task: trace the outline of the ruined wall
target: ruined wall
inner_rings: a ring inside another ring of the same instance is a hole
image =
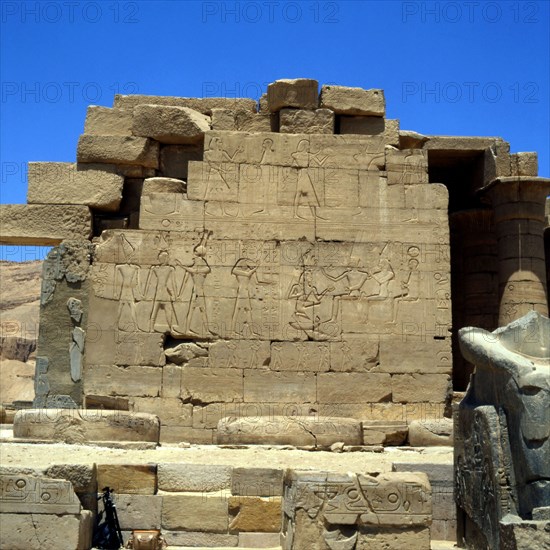
[[[258,105],[247,99],[116,96],[113,109],[91,105],[77,150],[77,163],[33,163],[29,170],[29,205],[2,209],[7,216],[0,241],[46,243],[94,235],[91,265],[78,289],[84,312],[77,328],[66,306],[75,289],[58,284],[50,301],[64,307],[64,338],[55,342],[42,337],[37,355],[48,359],[47,386],[39,386],[37,405],[56,406],[67,396],[77,405],[156,413],[161,418],[161,441],[215,442],[217,422],[226,417],[253,417],[263,429],[271,417],[301,416],[363,420],[408,421],[418,418],[439,418],[449,400],[451,367],[451,273],[448,213],[483,207],[490,228],[490,206],[482,205],[476,193],[494,178],[536,176],[536,153],[509,154],[509,145],[500,138],[463,138],[423,135],[399,130],[399,121],[386,119],[383,91],[323,85],[319,96],[317,81],[302,79],[272,83]],[[480,294],[488,271],[494,289],[498,258],[483,266],[476,226],[456,217],[455,268],[470,287],[455,286],[456,319],[467,324],[471,316],[498,317],[498,297],[477,305],[465,298]],[[71,378],[76,363],[82,367],[81,378]],[[55,217],[51,230],[43,221]],[[58,217],[56,207],[69,213]]]

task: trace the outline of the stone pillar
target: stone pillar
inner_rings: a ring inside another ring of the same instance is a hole
[[[546,273],[543,234],[545,223],[545,200],[550,191],[550,179],[530,176],[499,177],[480,190],[480,194],[488,199],[493,205],[499,265],[499,326],[503,326],[522,316],[532,309],[544,315],[548,315],[548,303],[546,291]]]

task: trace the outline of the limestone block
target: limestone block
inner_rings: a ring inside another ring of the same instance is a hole
[[[231,488],[232,495],[255,496],[260,496],[269,497],[282,495],[283,475],[283,469],[243,467],[241,468],[234,468],[232,473]]]
[[[91,547],[94,518],[92,512],[85,510],[78,515],[30,514],[2,514],[0,524],[0,538],[3,548],[14,550],[87,550]]]
[[[311,372],[280,372],[264,370],[246,370],[244,373],[244,402],[259,402],[263,401],[274,402],[302,403],[307,402],[312,403],[316,401],[316,383],[315,374]]]
[[[397,402],[444,402],[449,391],[450,376],[445,374],[412,374],[395,374],[391,376],[391,385],[392,401]]]
[[[209,365],[214,368],[236,368],[251,369],[264,367],[270,364],[271,353],[270,342],[266,341],[250,340],[217,340],[210,345],[208,356]]]
[[[281,507],[282,501],[281,497],[234,496],[230,496],[228,501],[229,509],[229,513],[232,517],[229,524],[229,532],[236,532],[247,531],[250,532],[271,532],[278,533],[281,528]]]
[[[377,89],[372,89],[366,90],[361,88],[327,85],[321,87],[320,103],[321,107],[333,110],[336,114],[347,115],[363,115],[383,117],[385,114],[385,102],[383,90]]]
[[[210,118],[190,108],[183,107],[140,104],[134,108],[132,132],[137,136],[152,138],[159,142],[167,144],[192,144],[200,142],[203,138],[204,132],[210,130]]]
[[[261,113],[253,113],[247,110],[236,110],[234,113],[235,127],[234,129],[238,131],[250,132],[255,133],[275,131],[274,125],[276,116],[277,115]]]
[[[28,187],[27,200],[29,204],[80,204],[107,211],[116,211],[120,204],[122,197],[123,178],[115,172],[115,166],[95,166],[88,168],[84,165],[79,166],[73,163],[45,162],[31,162],[28,168]]]
[[[383,135],[385,144],[398,147],[400,143],[399,120],[393,119],[387,119],[377,116],[341,116],[337,118],[339,126],[339,134]]]
[[[412,446],[453,446],[453,424],[452,419],[444,418],[437,420],[415,420],[409,424],[409,444]]]
[[[184,404],[181,399],[177,398],[157,397],[132,397],[130,400],[130,411],[153,414],[159,417],[162,426],[192,426],[192,412],[193,406],[190,404]]]
[[[346,335],[346,339],[341,342],[330,342],[330,370],[336,372],[368,372],[373,370],[377,370],[379,351],[379,345],[377,340],[373,341],[368,339],[363,335],[360,336]]]
[[[115,109],[101,106],[89,105],[87,111],[84,132],[91,135],[121,135],[132,136],[132,111],[124,109]]]
[[[182,378],[182,390],[181,394],[183,399],[206,403],[210,402],[221,401],[227,402],[243,400],[243,373],[242,369],[236,369],[192,367],[183,367]]]
[[[221,109],[217,108],[212,110],[211,117],[211,126],[212,130],[231,131],[237,131],[237,127],[235,119],[235,112],[229,109]]]
[[[511,176],[538,176],[538,156],[537,152],[519,152],[511,155]]]
[[[79,514],[81,510],[81,505],[70,481],[20,474],[15,475],[3,473],[0,477],[1,488],[0,497],[0,514],[52,514],[64,515],[69,514]]]
[[[154,464],[137,465],[131,464],[97,464],[97,482],[99,488],[110,487],[117,495],[121,494],[144,495],[152,495],[156,494],[157,486],[157,466]]]
[[[398,420],[394,421],[378,420],[362,420],[363,430],[363,445],[380,445],[395,446],[404,444],[406,440],[408,431],[408,427],[406,422]]]
[[[232,469],[230,466],[207,464],[158,463],[158,484],[159,490],[170,492],[196,492],[205,493],[219,491],[230,488],[232,484]]]
[[[519,521],[519,517],[507,516],[499,523],[500,539],[500,547],[504,550],[519,550],[535,548],[545,549],[550,547],[550,521]]]
[[[328,343],[314,342],[272,342],[271,347],[271,355],[270,370],[279,371],[324,372],[330,370],[330,348]]]
[[[97,509],[97,470],[95,464],[91,465],[83,464],[58,464],[49,467],[44,474],[51,478],[60,479],[64,479],[71,482],[74,490],[84,508],[94,511]]]
[[[451,345],[450,340],[414,341],[405,341],[393,338],[380,341],[380,372],[412,374],[451,374],[452,366]],[[421,399],[421,401],[428,401],[431,399]]]
[[[185,180],[187,180],[188,174],[188,165],[190,161],[201,161],[203,156],[203,149],[201,145],[163,145],[160,149],[160,171],[163,176]]]
[[[143,413],[130,413],[126,411],[116,411],[81,409],[29,409],[17,411],[14,421],[14,437],[32,439],[42,439],[82,444],[86,441],[147,441],[158,442],[159,422],[157,417]]]
[[[180,193],[150,193],[146,195],[142,195],[140,211],[140,229],[151,230],[180,231],[202,231],[204,226],[204,206],[202,202],[188,200]]]
[[[187,186],[188,198],[192,200],[211,200],[233,202],[237,202],[239,199],[238,187],[239,183],[239,165],[234,163],[194,162],[190,162],[188,170],[188,184]]]
[[[91,236],[92,228],[91,212],[87,206],[71,205],[0,205],[0,217],[2,221],[0,232],[0,244],[31,245],[49,246],[56,245],[66,239],[87,239]]]
[[[154,177],[144,179],[142,189],[142,194],[159,193],[184,193],[186,190],[186,182],[179,179],[167,177]]]
[[[86,394],[103,395],[117,395],[147,397],[156,397],[160,395],[162,383],[162,369],[157,367],[135,366],[130,366],[126,367],[111,365],[90,365],[86,364],[84,367],[84,391]]]
[[[84,134],[80,136],[77,149],[77,161],[80,163],[102,163],[126,165],[135,165],[142,166],[146,168],[158,168],[159,158],[159,147],[158,143],[152,140],[133,136],[118,136],[90,135]]]
[[[386,156],[386,168],[388,181],[388,185],[406,184],[428,183],[428,175],[427,152],[423,150],[413,149],[407,149],[409,150],[395,151],[388,152]]]
[[[267,91],[267,97],[268,107],[270,112],[276,112],[285,107],[289,107],[301,109],[316,109],[319,103],[318,90],[318,83],[316,80],[300,78],[301,79],[281,79],[269,84]]]
[[[239,539],[238,546],[244,548],[280,548],[280,533],[267,533],[241,532],[239,535]]]
[[[114,108],[131,109],[140,104],[173,106],[190,108],[204,114],[209,115],[213,109],[218,108],[233,110],[244,110],[255,113],[257,104],[255,100],[246,98],[209,97],[197,98],[189,98],[165,96],[135,95],[128,95],[116,94],[114,100]]]
[[[279,417],[275,416],[267,418],[261,417],[238,418],[230,417],[219,420],[217,437],[218,444],[264,444],[329,446],[336,442],[344,442],[350,445],[357,445],[362,443],[361,423],[350,418],[301,417],[295,416]]]
[[[226,495],[222,492],[217,492],[200,494],[194,493],[164,494],[162,508],[162,528],[168,530],[174,530],[197,531],[211,533],[227,533],[228,527],[228,503]]]
[[[160,529],[161,525],[162,497],[159,495],[123,494],[118,493],[114,498],[121,530],[148,529]]]
[[[327,109],[306,110],[300,109],[289,109],[283,108],[279,113],[279,133],[308,134],[334,134],[334,114],[331,110]]]
[[[139,365],[162,366],[165,362],[163,347],[164,335],[157,333],[146,333],[135,330],[128,331],[118,330],[106,330],[98,331],[89,338],[86,344],[86,359],[89,364],[104,365],[111,363],[119,365]],[[95,321],[95,315],[91,320]]]
[[[399,132],[399,149],[418,149],[422,148],[425,143],[431,139],[429,137],[413,131],[401,130]]]
[[[186,547],[199,548],[234,547],[238,546],[239,537],[237,535],[203,532],[173,531],[162,530],[162,533],[167,543],[171,547]]]
[[[392,392],[391,385],[391,378],[389,374],[381,373],[371,373],[339,372],[337,373],[322,373],[318,375],[317,383],[318,389],[317,400],[322,403],[354,403],[389,401]]]
[[[160,439],[162,443],[173,444],[178,444],[184,442],[201,445],[214,443],[214,434],[212,429],[199,428],[175,426],[161,426],[161,432]]]
[[[427,550],[430,548],[430,528],[415,527],[411,529],[402,529],[386,530],[366,529],[359,532],[357,541],[356,550],[390,550],[388,549]]]

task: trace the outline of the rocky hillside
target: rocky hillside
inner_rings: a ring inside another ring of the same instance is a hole
[[[28,401],[33,399],[34,356],[38,331],[40,284],[42,261],[22,262],[14,262],[0,261],[0,403],[8,404],[18,400]]]

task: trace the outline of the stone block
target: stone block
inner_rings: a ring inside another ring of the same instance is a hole
[[[316,80],[300,78],[302,79],[281,79],[269,84],[267,91],[267,99],[268,107],[270,112],[276,112],[286,107],[302,109],[315,109],[319,106],[318,83]]]
[[[538,156],[537,152],[519,152],[511,155],[511,176],[538,176]]]
[[[91,547],[94,518],[90,511],[84,510],[79,515],[31,514],[2,514],[0,522],[0,539],[2,543],[2,547],[11,550],[87,550]]]
[[[58,464],[49,467],[44,474],[48,477],[58,479],[64,479],[71,482],[74,490],[84,508],[94,511],[97,509],[97,472],[96,465],[80,464]]]
[[[349,445],[362,445],[362,431],[360,422],[350,418],[334,418],[289,416],[285,417],[275,416],[267,418],[260,417],[238,418],[231,417],[222,419],[218,424],[217,438],[218,444],[269,444],[307,446],[329,446],[336,442],[343,442]]]
[[[205,548],[210,548],[229,547],[229,548],[238,546],[239,539],[239,535],[203,532],[171,531],[163,530],[162,533],[169,547],[178,547]]]
[[[413,374],[395,374],[391,376],[391,385],[392,401],[397,402],[429,402],[440,403],[444,402],[449,392],[450,376],[446,374]]]
[[[512,516],[511,518],[506,517],[499,523],[500,547],[504,550],[529,550],[537,548],[543,549],[550,548],[550,521],[518,521],[519,518]]]
[[[234,495],[271,497],[282,495],[283,479],[283,469],[243,467],[241,468],[234,468],[232,473],[231,488],[231,493]]]
[[[160,439],[162,443],[173,444],[178,444],[184,442],[202,445],[214,443],[214,434],[212,429],[175,426],[161,426],[161,432]]]
[[[363,430],[363,445],[379,445],[396,446],[404,444],[407,438],[408,428],[407,423],[399,420],[394,421],[376,420],[362,420]]]
[[[453,432],[453,420],[446,418],[442,418],[438,420],[418,420],[412,421],[409,425],[409,444],[416,447],[431,446],[453,446],[454,435]]]
[[[330,370],[334,372],[369,372],[373,370],[377,370],[379,351],[379,345],[377,340],[370,340],[361,335],[357,337],[350,335],[346,335],[346,339],[341,342],[330,342],[330,355],[331,361]]]
[[[203,157],[203,150],[201,145],[163,145],[160,149],[160,172],[165,177],[187,180],[188,174],[188,165],[190,161],[201,161]]]
[[[230,402],[243,400],[243,371],[240,369],[224,369],[197,367],[183,367],[182,378],[182,398],[196,402],[201,402],[206,403],[219,401]]]
[[[328,343],[314,342],[272,342],[271,347],[271,356],[270,369],[276,371],[327,372],[330,368],[330,348]]]
[[[29,245],[51,246],[56,245],[67,239],[88,239],[92,232],[92,219],[88,206],[72,205],[5,205],[0,205],[0,217],[2,221],[0,232],[0,244]]]
[[[132,109],[138,105],[161,105],[183,107],[192,109],[206,115],[210,115],[213,109],[218,108],[233,110],[245,110],[251,112],[256,112],[257,103],[255,100],[247,98],[237,98],[215,97],[193,98],[175,97],[171,96],[131,95],[116,94],[114,100],[114,107],[124,109]]]
[[[89,105],[87,111],[84,132],[91,135],[119,135],[132,136],[132,111],[124,109],[115,109],[101,106]]]
[[[418,527],[416,528],[385,530],[368,529],[360,530],[357,540],[356,550],[398,550],[402,549],[413,550],[430,550],[430,529]]]
[[[386,156],[386,162],[387,180],[388,186],[397,185],[401,184],[406,185],[422,183],[429,183],[428,172],[427,153],[425,150],[413,149],[398,151],[390,151]]]
[[[168,144],[192,144],[200,142],[204,136],[204,132],[210,130],[210,118],[190,108],[183,107],[140,104],[133,109],[133,122],[132,131],[134,135],[143,137],[152,138],[161,143]]]
[[[385,114],[385,102],[383,90],[377,89],[372,89],[366,90],[361,88],[327,85],[321,87],[320,104],[321,107],[333,110],[336,114],[343,115],[353,115],[374,116],[383,117]]]
[[[302,134],[333,134],[335,121],[334,113],[328,109],[317,109],[313,110],[295,109],[289,109],[285,108],[280,110],[279,115],[279,133]]]
[[[142,194],[159,193],[182,193],[186,192],[186,184],[183,180],[167,177],[154,177],[144,179],[142,187]]]
[[[158,416],[162,426],[192,426],[192,405],[183,403],[181,399],[177,398],[155,397],[132,397],[130,400],[130,410],[134,412],[139,412],[152,414]]]
[[[77,161],[80,163],[102,163],[126,165],[135,165],[147,168],[158,168],[159,162],[159,147],[158,143],[152,140],[141,137],[129,136],[118,136],[90,135],[84,134],[80,136],[77,149]]]
[[[446,340],[430,341],[404,341],[394,338],[390,340],[381,340],[380,345],[380,372],[385,372],[393,374],[405,373],[410,374],[451,374],[452,367],[450,341]],[[421,401],[428,401],[431,399],[421,399]]]
[[[248,532],[269,532],[278,533],[281,529],[281,507],[282,501],[281,497],[268,497],[268,498],[253,496],[231,496],[228,501],[229,509],[229,513],[232,517],[229,524],[229,531],[234,533],[243,531]]]
[[[210,345],[208,357],[209,365],[215,368],[232,368],[255,369],[264,367],[269,364],[271,355],[270,342],[266,341],[250,340],[217,340]]]
[[[110,487],[117,494],[146,495],[155,495],[157,488],[157,468],[155,464],[136,465],[132,464],[98,464],[97,469],[98,487],[101,491],[104,487]]]
[[[81,505],[70,481],[58,479],[53,479],[22,474],[1,474],[0,479],[0,514],[28,514],[55,514],[59,515],[72,514],[79,514],[81,510]]]
[[[116,211],[120,205],[122,197],[123,177],[117,174],[114,166],[95,166],[77,165],[73,163],[49,162],[30,162],[28,169],[28,187],[27,200],[29,204],[62,204],[85,205],[99,210]]]
[[[400,134],[399,133],[399,121],[394,119],[388,119],[378,116],[341,116],[336,119],[340,134],[378,135],[383,137],[386,145],[391,145],[395,147],[399,147]]]
[[[111,365],[84,365],[84,390],[86,394],[138,396],[136,397],[156,397],[160,395],[162,384],[162,369],[157,367],[137,366],[130,366],[126,367]]]
[[[192,493],[164,494],[162,508],[162,530],[173,530],[196,531],[211,533],[227,533],[228,527],[228,503],[226,494],[222,491],[218,493],[208,493],[202,494]]]
[[[272,549],[280,547],[280,533],[268,533],[240,532],[238,538],[238,546],[244,548],[270,548]]]
[[[75,444],[80,444],[90,441],[145,441],[158,442],[159,432],[159,422],[157,417],[143,413],[131,413],[124,411],[114,411],[82,409],[28,409],[17,411],[14,421],[14,437],[26,439],[34,439],[58,441]]]
[[[244,402],[260,402],[264,401],[273,402],[302,403],[307,402],[314,403],[316,400],[316,381],[315,374],[311,372],[281,372],[266,370],[249,370],[244,371]]]
[[[322,373],[317,376],[318,401],[322,403],[354,403],[390,401],[392,391],[391,386],[391,378],[389,374],[381,373],[371,373],[340,372],[336,373]]]
[[[161,525],[162,496],[158,495],[124,494],[119,493],[114,496],[115,503],[120,526],[122,530],[133,530],[160,529]]]
[[[203,493],[219,491],[232,487],[232,469],[230,466],[207,464],[159,463],[158,468],[158,484],[159,490],[170,492],[198,492]]]
[[[140,229],[151,230],[178,231],[194,231],[199,232],[203,230],[204,226],[204,204],[201,202],[188,200],[180,193],[150,193],[146,195],[142,195],[140,211]]]

